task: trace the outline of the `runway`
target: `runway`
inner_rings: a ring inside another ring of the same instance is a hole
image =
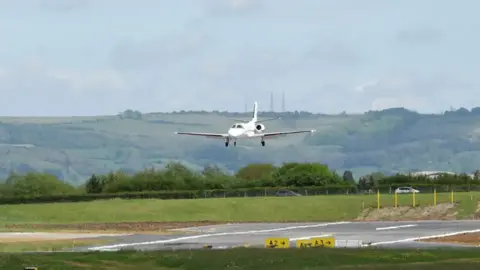
[[[109,237],[114,240],[114,244],[82,248],[78,248],[70,251],[114,251],[124,249],[147,250],[182,249],[193,249],[202,248],[206,245],[210,245],[214,248],[229,248],[246,245],[264,247],[264,238],[273,237],[288,237],[290,241],[290,247],[295,247],[295,240],[326,236],[334,236],[336,241],[336,247],[361,247],[372,246],[379,247],[412,248],[451,247],[468,247],[464,245],[417,242],[417,240],[435,238],[447,234],[451,235],[480,232],[480,221],[472,220],[464,221],[413,221],[391,222],[342,222],[320,223],[264,223],[230,224],[178,229],[183,234],[167,235],[156,235],[138,234]]]

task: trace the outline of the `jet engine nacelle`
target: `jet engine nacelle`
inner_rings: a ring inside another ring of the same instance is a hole
[[[257,124],[256,127],[257,132],[258,131],[262,131],[265,130],[265,126],[262,124]]]

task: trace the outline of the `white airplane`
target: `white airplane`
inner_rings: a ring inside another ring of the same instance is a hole
[[[265,146],[265,139],[268,138],[285,135],[303,133],[312,133],[316,130],[301,130],[291,131],[275,132],[263,133],[265,126],[259,122],[262,122],[280,119],[276,118],[262,120],[258,120],[257,115],[258,111],[257,106],[257,102],[254,102],[253,114],[253,118],[247,122],[243,120],[235,120],[242,122],[238,122],[231,126],[227,133],[207,133],[185,132],[175,132],[175,134],[184,135],[201,136],[209,138],[217,138],[225,140],[225,147],[228,147],[230,141],[233,141],[235,147],[238,139],[243,139],[260,138],[262,146]]]

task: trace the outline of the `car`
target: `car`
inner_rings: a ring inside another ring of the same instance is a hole
[[[415,189],[411,187],[400,187],[395,190],[395,193],[419,193],[420,191]]]
[[[276,193],[277,196],[302,196],[302,195],[292,191],[288,190],[281,190]]]

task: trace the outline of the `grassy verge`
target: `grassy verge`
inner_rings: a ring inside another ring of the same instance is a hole
[[[204,220],[213,221],[311,221],[351,220],[356,218],[365,207],[376,207],[377,195],[326,195],[322,196],[282,197],[224,198],[217,199],[165,200],[148,199],[140,200],[123,200],[117,199],[88,202],[14,205],[0,205],[0,226],[23,223],[48,223],[52,224],[81,223],[159,221],[165,222],[198,221]],[[469,216],[475,212],[480,193],[456,193],[454,199],[459,202],[457,211],[464,216]],[[433,194],[420,194],[415,196],[417,205],[424,206],[433,205]],[[383,194],[381,198],[381,207],[392,206],[394,202],[393,195]],[[398,197],[399,205],[412,206],[412,195],[402,195]],[[449,202],[449,194],[438,194],[437,203],[444,203]]]
[[[0,242],[0,252],[27,252],[50,251],[58,251],[66,249],[87,246],[95,245],[108,244],[110,241],[103,239],[69,239],[65,240],[50,240],[26,241],[22,240],[21,242]]]
[[[199,269],[220,270],[233,268],[238,269],[339,269],[416,269],[421,270],[428,269],[443,270],[455,268],[464,270],[471,269],[478,269],[480,262],[477,249],[467,250],[432,250],[419,252],[407,250],[379,250],[363,249],[359,250],[341,249],[293,249],[279,250],[257,249],[235,249],[231,250],[202,250],[182,251],[130,252],[64,253],[40,254],[0,254],[0,269],[21,269],[25,266],[36,266],[40,269],[58,270],[69,269],[188,269],[194,270]]]
[[[463,234],[445,237],[421,240],[423,242],[432,242],[449,243],[453,243],[466,244],[476,246],[480,246],[480,233],[467,233]]]

